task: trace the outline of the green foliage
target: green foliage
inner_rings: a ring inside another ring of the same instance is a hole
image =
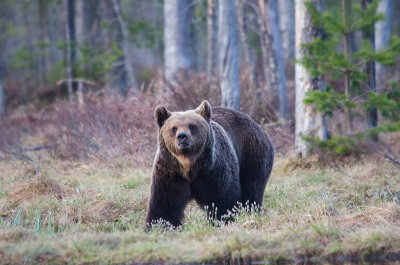
[[[55,65],[50,68],[48,76],[48,80],[49,82],[54,84],[60,80],[60,79],[64,78],[66,74],[65,74],[67,70],[66,69],[66,62],[63,60],[60,61],[55,64]]]
[[[308,93],[304,101],[307,104],[311,104],[315,106],[318,110],[320,112],[332,117],[333,113],[336,109],[340,109],[344,106],[351,108],[355,108],[357,104],[350,102],[347,94],[336,93],[333,89],[329,87],[325,92],[315,90]]]
[[[317,147],[325,151],[327,155],[333,156],[338,155],[344,155],[354,150],[358,146],[357,143],[358,143],[357,139],[345,136],[339,136],[335,135],[337,136],[333,136],[328,140],[322,140],[319,138],[315,138],[308,136],[304,136],[303,139],[311,145],[311,149]]]
[[[361,31],[365,34],[373,33],[375,23],[385,18],[384,14],[377,14],[378,0],[374,0],[365,10],[358,2],[352,5],[348,2],[341,9],[336,7],[329,12],[320,13],[312,3],[308,2],[306,6],[310,14],[315,30],[322,32],[321,37],[314,38],[310,43],[303,43],[302,47],[306,52],[305,57],[296,59],[311,73],[312,77],[327,76],[331,82],[325,91],[310,91],[304,100],[306,104],[312,105],[321,113],[331,118],[337,110],[351,109],[357,111],[362,110],[366,112],[377,110],[383,118],[390,119],[389,123],[382,124],[369,130],[357,133],[351,133],[351,136],[335,135],[326,141],[307,136],[303,138],[312,146],[330,150],[330,154],[345,154],[354,149],[358,141],[365,137],[375,136],[380,133],[394,132],[400,130],[400,88],[396,81],[391,81],[392,90],[372,92],[368,84],[369,76],[364,69],[365,63],[374,62],[392,67],[400,54],[400,37],[391,36],[389,46],[376,52],[369,39],[363,40],[358,51],[345,53],[343,42],[349,35]],[[344,81],[346,77],[349,82],[349,93],[344,93],[342,87],[337,87],[338,82],[331,81]]]
[[[372,109],[376,109],[380,112],[382,116],[391,120],[395,121],[399,120],[400,114],[400,86],[396,83],[392,81],[392,90],[383,93],[379,93],[373,92],[368,93],[368,100],[362,104],[367,111],[371,111]]]
[[[105,81],[105,74],[111,70],[113,66],[113,63],[123,56],[123,53],[116,42],[112,42],[112,46],[110,51],[105,51],[102,47],[98,47],[94,48],[88,45],[89,44],[82,45],[80,49],[81,55],[74,66],[78,77],[83,77],[99,81]]]
[[[128,24],[128,29],[130,33],[131,39],[131,41],[140,47],[144,47],[151,48],[155,46],[156,38],[155,34],[157,34],[156,30],[149,22],[142,20],[136,20],[131,23]]]
[[[16,53],[10,56],[11,65],[11,69],[15,71],[22,71],[28,69],[30,69],[34,67],[34,58],[32,54],[28,50],[27,46],[24,45],[19,49],[16,52]]]
[[[123,56],[123,53],[116,42],[113,42],[110,50],[106,50],[102,47],[93,47],[86,43],[80,46],[80,56],[75,62],[73,66],[77,77],[87,78],[92,80],[101,81],[105,81],[106,75],[112,68],[114,63]],[[52,83],[54,83],[65,77],[66,71],[66,60],[61,60],[51,68],[48,76],[48,80]],[[56,47],[66,53],[67,46],[65,41],[63,41],[58,43]]]

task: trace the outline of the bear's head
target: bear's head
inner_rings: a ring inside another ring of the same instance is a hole
[[[187,156],[196,156],[201,154],[208,139],[209,139],[210,129],[210,119],[212,112],[211,106],[208,101],[204,100],[199,107],[194,110],[190,110],[183,112],[170,112],[165,106],[157,106],[155,110],[155,115],[159,128],[160,144],[164,144],[168,151],[176,157]]]

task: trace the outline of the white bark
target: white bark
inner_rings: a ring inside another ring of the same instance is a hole
[[[313,106],[304,104],[304,99],[307,92],[314,90],[323,90],[324,83],[322,78],[311,78],[310,74],[301,64],[297,63],[295,67],[295,83],[296,91],[295,114],[295,151],[297,156],[306,157],[309,153],[309,147],[304,140],[303,142],[302,136],[309,136],[318,137],[321,139],[325,139],[323,118],[322,117]],[[304,4],[308,0],[295,0],[295,18],[296,22],[295,33],[296,58],[300,59],[304,56],[305,50],[301,48],[301,43],[308,43],[319,34],[317,30],[313,28],[311,21],[310,14],[308,13]],[[321,11],[321,0],[312,0],[311,2]]]
[[[251,78],[252,84],[252,88],[257,91],[257,97],[260,98],[258,79],[254,55],[249,43],[248,34],[247,21],[245,12],[246,0],[236,0],[238,15],[238,21],[239,31],[245,57],[247,67],[249,67]]]
[[[284,59],[283,59],[280,35],[278,24],[277,1],[273,0],[268,1],[268,8],[265,0],[258,0],[258,6],[251,4],[249,4],[253,9],[257,16],[257,21],[260,28],[260,35],[263,60],[263,66],[266,90],[269,92],[270,101],[274,107],[279,108],[279,112],[280,118],[285,120],[289,119],[289,114],[286,90],[286,75],[284,67]]]
[[[167,81],[173,85],[180,71],[186,71],[190,69],[191,65],[189,43],[189,10],[190,0],[165,0],[164,5],[164,46],[165,76]]]
[[[66,38],[67,52],[67,77],[68,95],[70,103],[72,103],[74,98],[72,82],[73,77],[73,71],[72,67],[74,58],[74,53],[72,45],[74,45],[72,43],[74,36],[74,10],[73,12],[74,1],[72,0],[66,0],[65,17]]]
[[[279,24],[282,40],[282,44],[283,52],[285,60],[291,61],[294,57],[295,49],[294,45],[295,41],[295,23],[294,16],[295,18],[294,9],[294,0],[279,0],[278,3],[279,20]]]
[[[207,27],[208,33],[207,31],[208,36],[207,59],[207,72],[208,82],[212,84],[214,78],[216,74],[217,56],[217,18],[216,14],[217,10],[217,0],[208,0],[208,6],[207,23],[208,29]]]
[[[394,1],[392,0],[381,0],[377,9],[377,13],[381,13],[385,14],[385,20],[379,21],[375,24],[375,46],[376,52],[384,48],[388,45],[391,33],[392,17],[393,17]],[[384,79],[384,74],[385,70],[383,65],[376,63],[376,80],[378,85],[381,85],[385,83],[383,77]]]
[[[81,57],[80,49],[83,45],[86,40],[89,33],[90,32],[86,32],[85,21],[86,10],[85,6],[87,0],[76,0],[75,20],[76,22],[76,32],[77,52],[77,58]]]
[[[131,49],[129,43],[129,35],[128,30],[125,23],[122,18],[119,4],[118,0],[112,0],[114,10],[120,29],[122,36],[122,48],[124,55],[124,65],[126,73],[126,80],[128,88],[133,88],[136,92],[139,88],[136,81],[135,74],[132,64],[133,62],[133,58]]]
[[[238,110],[240,109],[240,96],[238,64],[238,50],[237,35],[236,16],[235,1],[227,0],[219,0],[218,5],[219,12],[218,13],[218,38],[219,60],[219,64],[221,84],[221,91],[222,95],[221,100],[221,105],[227,107]]]
[[[281,36],[279,29],[279,24],[278,9],[277,0],[268,0],[268,6],[267,11],[269,31],[272,35],[276,68],[278,72],[278,81],[277,85],[279,102],[279,106],[280,118],[287,120],[289,119],[289,110],[287,97],[286,76],[284,64],[284,60],[282,47]]]

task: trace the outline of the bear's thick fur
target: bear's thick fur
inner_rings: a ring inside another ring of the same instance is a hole
[[[272,168],[274,157],[274,151],[269,139],[262,129],[249,117],[243,113],[226,108],[218,107],[212,108],[206,100],[196,109],[183,112],[170,112],[163,106],[158,106],[155,111],[155,116],[159,127],[158,140],[158,148],[154,163],[146,223],[148,228],[157,220],[162,219],[176,226],[180,225],[184,216],[184,208],[192,198],[203,208],[207,206],[211,210],[217,211],[216,217],[219,219],[240,202],[254,204],[261,206],[265,187]]]

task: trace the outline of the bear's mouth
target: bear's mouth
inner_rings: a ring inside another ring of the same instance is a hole
[[[180,150],[185,150],[190,148],[191,146],[191,144],[186,142],[182,143],[178,143],[177,145],[177,148]]]

